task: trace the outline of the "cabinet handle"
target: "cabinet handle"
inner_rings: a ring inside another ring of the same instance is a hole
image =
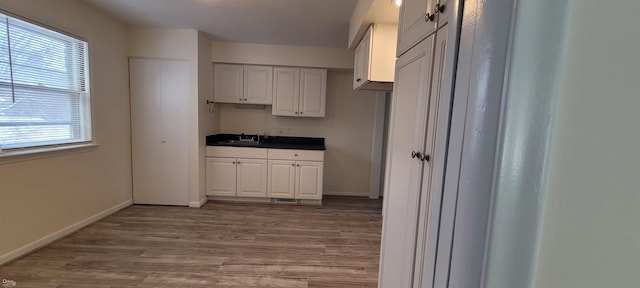
[[[298,114],[298,112],[295,112],[295,114]]]
[[[301,115],[304,113],[302,112],[298,113]]]
[[[355,82],[359,82],[363,79],[359,78],[355,80],[357,81]]]
[[[430,14],[432,13],[427,12],[425,16],[425,22],[427,22],[434,21],[435,19],[435,14]]]
[[[292,164],[293,167],[295,167],[295,164]]]
[[[428,154],[423,154],[420,158],[421,161],[424,161],[429,162],[430,160],[430,155]]]
[[[231,163],[235,165],[237,163],[234,161]]]
[[[299,163],[298,165],[297,163],[297,167],[300,167]]]
[[[421,153],[420,152],[412,151],[411,154],[411,158],[415,159],[417,157],[419,160],[420,158]]]
[[[442,4],[437,4],[435,8],[436,13],[444,13],[446,9],[446,5],[444,4],[440,5]]]
[[[240,98],[239,97],[239,101],[242,101],[244,99]]]
[[[294,154],[295,157],[298,157],[298,154]]]
[[[242,163],[238,161],[237,164],[241,164]]]

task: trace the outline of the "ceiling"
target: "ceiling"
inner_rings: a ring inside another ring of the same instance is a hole
[[[210,35],[215,40],[250,43],[305,46],[336,47],[347,47],[349,30],[349,21],[358,0],[134,0],[85,0],[85,1],[130,24],[171,28],[182,28],[197,29]]]

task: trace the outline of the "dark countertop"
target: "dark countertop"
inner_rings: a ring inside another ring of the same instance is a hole
[[[302,137],[268,136],[260,135],[260,141],[237,141],[241,138],[245,140],[257,140],[259,135],[221,134],[214,134],[206,137],[206,146],[221,146],[244,147],[262,148],[283,149],[316,150],[326,150],[324,138]]]

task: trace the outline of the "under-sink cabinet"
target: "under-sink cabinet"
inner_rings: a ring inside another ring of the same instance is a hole
[[[212,146],[206,146],[206,195],[221,197],[234,197],[276,199],[322,200],[324,151],[284,149],[256,148]]]
[[[210,196],[249,197],[266,197],[267,169],[266,151],[264,149],[254,148],[216,147],[213,149],[207,149],[207,156],[216,156],[206,158],[206,194]]]

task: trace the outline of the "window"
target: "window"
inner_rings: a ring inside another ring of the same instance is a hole
[[[88,70],[87,42],[0,13],[0,151],[14,149],[39,147],[43,146],[77,144],[91,141],[91,124]]]

